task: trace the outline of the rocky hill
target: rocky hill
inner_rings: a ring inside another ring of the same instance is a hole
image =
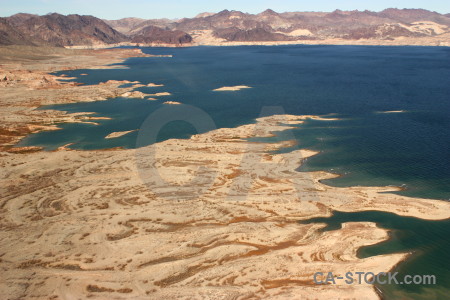
[[[450,26],[450,20],[448,15],[442,15],[438,13],[422,9],[402,9],[402,10],[390,8],[383,11],[378,14],[381,16],[386,17],[390,19],[405,23],[411,23],[421,21],[429,21]]]
[[[18,31],[6,18],[0,18],[0,45],[36,45],[36,44],[29,36],[25,36],[22,32]]]
[[[130,18],[125,18],[117,20],[103,20],[104,22],[112,27],[119,32],[128,35],[132,29],[148,20],[139,18],[129,17]]]
[[[118,31],[128,36],[132,36],[138,34],[138,32],[149,26],[154,26],[159,27],[165,29],[174,29],[175,20],[165,19],[167,18],[159,19],[153,19],[145,20],[147,19],[129,18],[125,18],[118,20],[103,20],[108,24]]]
[[[86,45],[109,44],[123,42],[129,40],[126,36],[118,32],[101,20],[91,16],[69,15],[67,16],[54,13],[43,16],[25,14],[19,14],[3,19],[0,31],[0,44],[4,45],[11,44],[28,44],[58,46]]]
[[[127,41],[127,37],[112,28],[100,19],[90,16],[70,15],[66,16],[56,13],[43,16],[37,16],[29,18],[17,26],[17,29],[29,36],[47,41],[50,45],[59,46],[85,45],[104,44],[112,44]]]
[[[170,31],[172,30],[164,29],[151,25],[142,29],[135,34],[132,39],[132,43],[155,44],[173,44],[178,45],[187,44],[192,42],[192,37],[185,32],[178,30]]]
[[[18,26],[30,18],[34,17],[38,17],[38,15],[25,13],[18,13],[7,18],[8,22],[12,25],[14,26]]]
[[[108,21],[111,26],[125,33],[133,35],[147,24],[167,29],[184,31],[194,37],[194,42],[205,34],[209,34],[211,39],[232,42],[281,41],[323,40],[335,39],[350,40],[370,39],[383,41],[404,38],[412,39],[419,38],[434,37],[450,33],[450,16],[421,9],[395,9],[391,8],[380,12],[364,11],[346,11],[336,10],[330,13],[318,12],[294,12],[278,13],[269,9],[259,14],[249,14],[238,11],[225,10],[215,14],[209,13],[200,14],[193,18],[185,18],[174,22],[166,19],[148,20],[139,23],[135,22],[129,27],[123,26],[119,27],[112,21]]]

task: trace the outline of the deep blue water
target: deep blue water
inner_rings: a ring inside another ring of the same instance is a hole
[[[62,124],[64,130],[39,133],[26,138],[21,144],[44,146],[48,151],[71,142],[76,149],[95,149],[121,146],[131,148],[136,147],[136,132],[117,139],[105,140],[104,136],[111,132],[138,129],[148,115],[163,107],[162,102],[170,100],[192,105],[205,111],[213,120],[217,127],[233,127],[255,121],[264,106],[278,106],[288,114],[334,115],[344,120],[332,122],[309,121],[294,133],[302,147],[318,150],[323,153],[308,160],[301,170],[327,170],[344,175],[326,183],[339,186],[354,185],[396,185],[405,187],[403,194],[429,198],[450,199],[450,67],[450,49],[445,47],[385,47],[363,46],[278,46],[274,47],[252,46],[239,47],[145,48],[144,52],[154,54],[172,54],[173,58],[131,58],[124,63],[130,69],[104,70],[83,70],[65,71],[59,73],[77,77],[76,81],[88,84],[97,84],[111,79],[161,83],[166,86],[155,88],[146,87],[137,89],[149,93],[169,91],[173,95],[156,101],[117,98],[106,101],[53,106],[52,108],[76,112],[83,111],[96,112],[100,115],[112,117],[112,121],[101,121],[101,126],[78,124]],[[164,127],[159,136],[160,140],[174,137],[186,138],[197,131],[191,126],[174,122]],[[212,92],[214,88],[244,84],[254,88],[233,92]],[[406,110],[406,112],[384,114],[378,112]]]
[[[136,148],[137,132],[116,139],[104,140],[105,136],[112,132],[139,129],[150,113],[163,114],[164,101],[177,101],[197,107],[205,112],[199,119],[209,116],[217,127],[232,127],[253,122],[264,108],[265,113],[310,114],[341,118],[337,121],[309,121],[281,135],[296,138],[299,145],[282,151],[300,148],[319,150],[320,154],[308,159],[299,171],[324,170],[342,174],[340,178],[329,180],[327,184],[339,186],[367,185],[378,186],[394,185],[405,187],[401,194],[419,197],[450,200],[450,48],[440,47],[312,46],[285,46],[269,47],[242,47],[146,48],[145,52],[155,54],[173,54],[172,58],[131,58],[124,63],[130,69],[66,71],[59,73],[77,77],[76,81],[88,84],[95,84],[113,79],[165,84],[164,88],[146,87],[138,89],[146,93],[169,92],[173,95],[156,101],[118,98],[105,101],[43,107],[75,112],[94,112],[113,119],[99,121],[99,126],[80,124],[62,124],[63,130],[38,133],[25,138],[20,145],[44,146],[47,151],[69,143],[76,143],[70,148],[81,149],[98,149],[114,147]],[[331,218],[316,220],[330,225],[330,230],[347,221],[371,221],[391,230],[392,237],[390,241],[360,250],[361,257],[388,253],[414,251],[414,257],[396,268],[404,274],[437,274],[440,279],[437,286],[387,286],[381,287],[387,299],[444,299],[448,294],[450,253],[448,249],[450,226],[448,220],[434,222],[396,216],[380,212],[337,214]],[[198,131],[185,121],[169,122],[159,133],[158,140],[173,138],[187,138]],[[217,87],[247,85],[253,88],[234,92],[213,92]],[[387,111],[405,111],[400,113],[379,113]]]

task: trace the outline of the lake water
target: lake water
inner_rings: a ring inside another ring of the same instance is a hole
[[[146,93],[171,92],[172,96],[160,97],[157,101],[117,98],[106,101],[60,105],[49,107],[72,112],[93,112],[113,119],[99,121],[100,125],[74,124],[62,124],[63,130],[33,134],[23,140],[20,145],[43,146],[47,151],[72,142],[73,149],[100,149],[114,147],[136,148],[137,131],[116,139],[103,139],[111,132],[139,129],[145,119],[163,106],[163,101],[176,101],[198,107],[211,117],[217,127],[234,127],[254,121],[264,108],[276,106],[274,113],[283,112],[298,115],[330,115],[341,120],[328,122],[310,120],[289,132],[299,141],[297,148],[315,149],[322,153],[309,159],[300,171],[323,170],[341,174],[339,178],[330,180],[325,183],[336,186],[368,185],[373,186],[395,185],[405,187],[401,194],[419,197],[450,200],[450,48],[442,47],[324,46],[249,46],[239,47],[143,48],[144,52],[154,54],[173,54],[172,58],[166,57],[132,58],[123,63],[130,69],[64,71],[59,73],[77,77],[76,82],[95,84],[109,80],[137,80],[144,84],[153,83],[164,84],[164,87],[145,87],[137,89]],[[158,140],[173,138],[186,138],[197,132],[190,124],[179,121],[170,123],[159,132]],[[448,251],[422,251],[429,265],[438,267],[442,256],[449,260]],[[247,85],[253,88],[234,92],[213,92],[217,87]],[[408,249],[421,249],[418,245],[431,247],[439,241],[425,239],[410,245]],[[409,229],[386,223],[380,222],[400,236]],[[427,222],[441,229],[434,232],[449,232],[449,222]],[[384,216],[390,221],[399,218],[408,224],[411,220],[392,215]],[[426,229],[412,221],[412,233]],[[447,263],[446,270],[437,272],[447,277],[443,282],[448,283],[449,267]],[[351,221],[358,218],[357,214],[348,214],[344,219]],[[402,251],[407,248],[388,246],[391,252]],[[366,217],[374,221],[379,217]]]
[[[320,218],[312,219],[301,223],[326,223],[325,231],[340,229],[343,222],[375,222],[379,227],[391,230],[391,238],[387,241],[374,245],[363,247],[358,251],[358,257],[364,258],[376,255],[388,254],[398,252],[413,252],[411,258],[397,266],[396,271],[400,272],[396,277],[401,284],[406,275],[436,275],[436,285],[423,284],[419,285],[377,285],[385,299],[447,299],[450,291],[450,256],[447,252],[450,248],[450,220],[432,221],[409,217],[401,217],[395,214],[375,211],[353,213],[335,212],[330,218]],[[362,270],[348,270],[353,272]]]

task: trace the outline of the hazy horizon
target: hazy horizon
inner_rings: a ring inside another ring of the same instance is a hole
[[[68,0],[64,1],[50,0],[25,0],[18,3],[4,0],[0,0],[2,7],[0,17],[7,17],[19,13],[26,13],[44,15],[55,12],[66,15],[70,14],[91,15],[99,18],[112,20],[130,17],[149,19],[166,18],[170,19],[191,18],[201,13],[208,12],[216,13],[226,9],[255,14],[262,12],[267,9],[271,9],[277,12],[331,12],[337,9],[345,11],[356,10],[362,11],[367,10],[378,12],[388,8],[409,9],[424,9],[444,14],[450,13],[450,3],[442,3],[442,1],[431,0],[426,2],[414,0],[408,1],[401,0],[395,1],[380,0],[376,3],[365,1],[348,0],[338,4],[328,0],[318,0],[313,3],[301,1],[288,0],[281,3],[273,0],[263,1],[248,1],[244,2],[235,0],[227,1],[226,7],[219,1],[215,0],[207,1],[168,0],[163,3],[154,1],[136,0],[101,0],[97,1],[79,0]]]

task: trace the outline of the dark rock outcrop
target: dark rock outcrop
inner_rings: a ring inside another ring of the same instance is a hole
[[[237,41],[241,42],[250,41],[254,42],[265,41],[286,41],[293,40],[293,38],[280,33],[276,33],[270,32],[262,28],[257,28],[248,30],[244,30],[234,27],[232,28],[218,29],[213,33],[216,37],[224,39],[228,41]]]
[[[132,38],[132,42],[135,43],[152,44],[150,43],[161,44],[174,44],[178,45],[187,44],[192,42],[192,37],[185,32],[178,30],[171,31],[171,30],[160,28],[152,25],[146,27],[141,30]]]

